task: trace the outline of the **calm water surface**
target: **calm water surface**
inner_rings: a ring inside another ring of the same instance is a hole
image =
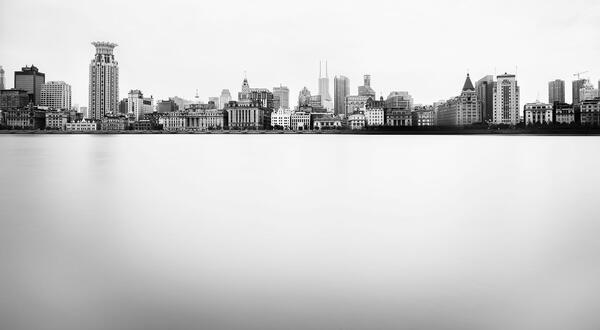
[[[600,137],[313,136],[214,136],[186,135],[160,136],[83,136],[0,136],[0,329],[212,329],[600,329],[600,280]]]

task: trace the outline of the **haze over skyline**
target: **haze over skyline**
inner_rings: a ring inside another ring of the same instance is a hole
[[[7,87],[13,88],[13,72],[24,66],[33,64],[46,74],[46,80],[61,80],[73,85],[73,104],[88,106],[88,67],[94,53],[93,41],[110,41],[120,45],[114,50],[120,69],[120,97],[124,98],[130,89],[139,89],[158,100],[178,95],[192,100],[197,89],[203,102],[227,88],[235,96],[239,90],[246,70],[251,87],[272,88],[281,84],[290,87],[290,104],[296,104],[298,92],[305,86],[315,95],[318,91],[319,60],[328,60],[332,94],[334,76],[340,74],[350,78],[352,94],[361,85],[363,74],[371,74],[374,91],[385,97],[392,91],[409,91],[416,103],[427,104],[458,95],[468,71],[475,82],[483,76],[516,71],[521,91],[521,104],[548,99],[548,81],[559,79],[566,80],[566,100],[571,100],[571,82],[576,72],[589,71],[582,77],[589,78],[596,85],[600,77],[600,4],[596,0],[507,1],[492,3],[469,0],[446,2],[429,0],[406,2],[376,0],[368,3],[349,1],[335,3],[309,0],[291,6],[274,0],[207,2],[200,3],[177,0],[160,3],[108,0],[101,4],[90,1],[25,1],[0,3],[0,63],[6,71]],[[23,13],[27,13],[27,25],[23,21]]]

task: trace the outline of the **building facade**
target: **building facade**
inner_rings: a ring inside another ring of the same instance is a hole
[[[131,90],[128,94],[127,105],[128,109],[127,114],[132,115],[135,120],[139,120],[143,119],[145,114],[150,113],[154,111],[154,102],[152,97],[148,98],[144,98],[143,93],[139,90]]]
[[[441,126],[465,126],[482,122],[481,118],[480,103],[477,98],[477,91],[473,85],[469,75],[468,74],[462,90],[461,95],[447,101],[438,107],[437,112],[437,124]]]
[[[334,115],[338,116],[341,115],[347,115],[346,110],[346,99],[350,94],[350,81],[347,77],[343,76],[336,76],[334,79]]]
[[[367,125],[367,122],[365,114],[360,112],[356,112],[348,116],[348,125],[351,130],[360,130],[364,129]]]
[[[520,123],[520,88],[517,83],[516,76],[511,74],[505,74],[497,77],[497,81],[494,90],[494,110],[493,114],[494,120],[493,119],[494,124],[516,125]]]
[[[270,128],[271,124],[271,110],[263,108],[259,102],[253,103],[246,103],[230,102],[225,109],[227,111],[228,129],[244,129],[261,130]]]
[[[279,107],[276,108],[280,108],[285,109],[287,110],[290,109],[289,96],[289,88],[281,85],[280,87],[275,87],[273,88],[273,92],[274,98],[280,99],[279,100]]]
[[[554,102],[565,103],[565,82],[562,80],[558,79],[548,83],[549,87],[548,86],[549,94],[549,101],[550,105],[556,103]]]
[[[118,63],[115,59],[113,52],[117,45],[113,43],[103,42],[93,42],[92,44],[96,49],[96,53],[89,66],[89,105],[88,110],[90,119],[101,120],[106,114],[113,113],[117,113],[119,109],[119,72]]]
[[[482,122],[487,123],[493,122],[494,95],[495,84],[493,76],[489,75],[482,78],[476,83],[477,97],[480,105],[481,117]]]
[[[21,69],[21,71],[16,71],[14,74],[14,88],[18,90],[26,90],[29,96],[29,101],[36,105],[40,105],[41,97],[41,88],[45,81],[45,73],[39,72],[38,68],[32,65],[33,66],[26,66]]]
[[[358,94],[359,96],[363,96],[370,97],[374,99],[376,96],[376,94],[374,90],[371,86],[371,76],[369,75],[364,75],[364,85],[358,87]]]
[[[557,124],[567,125],[571,125],[576,123],[575,113],[575,109],[572,105],[564,103],[553,103],[554,113],[553,115],[554,119],[554,123]]]
[[[580,119],[581,125],[586,126],[596,126],[600,125],[600,98],[597,98],[593,100],[585,100],[580,103]]]
[[[28,92],[24,90],[10,89],[12,90],[0,90],[0,110],[20,109],[26,107],[29,103],[30,96]]]
[[[290,130],[291,128],[291,118],[292,112],[288,110],[281,108],[277,111],[272,113],[271,118],[271,126],[274,128],[279,129]]]
[[[580,90],[584,85],[587,81],[586,79],[579,79],[572,82],[572,102],[573,106],[578,106],[581,100],[580,99]]]
[[[223,89],[220,96],[220,109],[222,109],[228,104],[232,101],[232,97],[230,91],[227,89]]]
[[[98,127],[98,123],[90,121],[83,120],[83,121],[67,123],[64,128],[68,131],[82,132],[87,131],[96,131]]]
[[[415,106],[412,113],[412,122],[413,126],[432,126],[436,125],[436,114],[435,110],[433,106],[418,106],[420,107]]]
[[[45,129],[50,130],[64,130],[69,120],[69,115],[67,112],[59,111],[46,111],[45,116],[46,123],[45,124]]]
[[[54,109],[71,109],[71,85],[68,84],[62,81],[50,81],[41,85],[41,96],[40,105]]]
[[[553,107],[551,104],[542,103],[538,101],[539,102],[525,104],[523,116],[525,125],[549,125],[554,123],[553,112],[554,112]]]
[[[372,97],[369,96],[351,95],[346,97],[345,106],[346,104],[345,115],[349,116],[355,112],[360,111],[364,111],[366,108],[367,101]]]

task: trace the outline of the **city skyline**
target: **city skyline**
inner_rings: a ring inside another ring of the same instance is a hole
[[[344,75],[350,79],[352,92],[362,84],[362,76],[371,74],[373,90],[385,95],[393,91],[409,91],[417,104],[428,104],[455,96],[458,91],[452,83],[469,73],[475,81],[487,75],[516,73],[522,90],[521,103],[537,100],[546,101],[548,81],[563,79],[568,87],[576,72],[589,71],[584,77],[596,83],[600,74],[596,60],[600,55],[600,46],[583,40],[596,40],[599,34],[598,2],[581,0],[567,4],[556,1],[550,6],[538,6],[540,1],[508,2],[504,8],[494,5],[486,7],[471,1],[450,4],[434,2],[434,9],[426,10],[431,1],[420,4],[406,4],[402,9],[387,1],[377,1],[364,13],[358,13],[353,3],[339,10],[349,18],[361,18],[361,24],[342,23],[341,15],[337,15],[332,5],[326,5],[322,13],[272,9],[282,17],[267,19],[272,24],[284,19],[299,23],[317,18],[325,23],[318,29],[295,23],[276,31],[263,29],[266,23],[259,23],[241,15],[250,5],[241,3],[226,9],[219,4],[210,3],[206,12],[200,13],[198,5],[174,1],[171,7],[154,4],[139,5],[140,17],[176,15],[175,24],[152,27],[146,21],[136,18],[126,24],[121,22],[124,10],[111,14],[110,24],[100,24],[99,17],[110,9],[99,8],[97,13],[90,12],[85,4],[66,1],[61,7],[68,7],[69,11],[60,11],[52,22],[44,14],[44,7],[56,8],[55,3],[39,2],[2,3],[3,12],[32,12],[34,23],[19,32],[27,38],[20,38],[7,32],[16,18],[2,14],[0,43],[7,46],[0,49],[0,61],[8,75],[24,66],[33,64],[48,75],[47,80],[65,81],[73,87],[73,104],[87,105],[87,65],[93,50],[87,45],[94,40],[106,40],[122,45],[114,51],[120,65],[119,95],[126,95],[129,90],[138,89],[158,100],[174,96],[192,99],[198,89],[203,100],[219,95],[221,90],[228,89],[235,95],[239,90],[239,82],[245,70],[254,86],[287,86],[294,96],[306,85],[310,91],[318,91],[314,73],[320,59],[327,58],[330,76]],[[497,46],[492,40],[501,37],[500,32],[485,32],[490,40],[478,41],[477,49],[453,45],[447,40],[464,29],[475,37],[483,33],[477,24],[485,21],[494,24],[505,19],[519,20],[519,27],[502,28],[515,37],[510,40],[510,47]],[[399,55],[384,51],[376,52],[372,46],[402,31],[407,31],[416,26],[420,27],[417,32],[401,36],[410,50]],[[249,55],[241,55],[235,48],[252,46],[250,40],[235,40],[232,36],[237,26],[246,28],[248,33],[268,37]],[[324,38],[311,47],[297,47],[294,36],[303,33],[313,34],[326,29],[334,38]],[[526,47],[533,48],[550,40],[561,43],[560,49],[544,53],[515,51]],[[202,43],[211,44],[211,51],[187,52],[181,50],[196,47],[191,35],[202,35]],[[207,33],[209,24],[235,24],[225,32]],[[50,31],[61,30],[51,42],[44,41],[41,26]],[[365,38],[358,26],[364,24],[380,34]],[[420,14],[420,20],[401,16],[405,10]],[[591,9],[573,14],[567,9],[573,5]],[[128,2],[121,5],[123,9],[138,7],[136,2]],[[566,87],[566,100],[571,99],[571,89]],[[273,1],[260,1],[260,5],[274,5]],[[533,8],[536,15],[528,16],[526,11]],[[535,43],[528,36],[532,32],[537,36]],[[211,16],[208,12],[219,12],[228,14]],[[146,27],[149,33],[133,33]],[[569,31],[586,31],[575,36]],[[72,25],[84,22],[84,17],[89,24]],[[62,56],[44,56],[57,53]],[[7,78],[7,87],[13,87]],[[175,11],[185,8],[189,11]]]

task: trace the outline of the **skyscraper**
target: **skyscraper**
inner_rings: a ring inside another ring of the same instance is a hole
[[[364,85],[358,87],[358,95],[361,96],[366,96],[374,98],[376,97],[376,93],[375,92],[371,86],[371,76],[369,75],[364,75]]]
[[[321,106],[329,110],[333,109],[332,101],[329,89],[330,84],[328,74],[328,64],[326,60],[325,75],[326,76],[322,76],[322,72],[321,63],[318,65],[320,66],[319,71],[319,81],[318,79],[319,94],[321,97],[321,102],[322,102]]]
[[[26,90],[30,98],[30,102],[33,102],[34,105],[40,105],[41,93],[41,87],[45,82],[45,74],[40,72],[39,72],[38,68],[32,65],[31,67],[27,66],[23,67],[21,71],[16,71],[14,78],[14,88],[18,90]]]
[[[227,89],[223,89],[220,96],[220,109],[222,109],[226,106],[232,101],[232,97],[230,91]]]
[[[480,103],[481,119],[482,122],[493,122],[494,94],[495,85],[494,80],[494,76],[488,75],[479,80],[476,84],[476,88],[478,101]]]
[[[50,81],[41,85],[41,96],[40,105],[57,109],[71,110],[71,85],[67,84],[62,81]]]
[[[277,98],[279,101],[279,107],[285,109],[290,109],[289,104],[289,88],[285,86],[280,85],[280,87],[274,87],[273,90],[274,98]]]
[[[345,115],[345,107],[346,109],[345,103],[346,97],[350,95],[350,81],[347,77],[343,76],[336,76],[334,79],[334,115]]]
[[[579,105],[580,101],[580,89],[583,87],[587,80],[585,79],[579,79],[572,82],[572,102],[573,106],[575,106]]]
[[[0,66],[0,90],[2,90],[6,88],[5,83],[5,72],[2,66]]]
[[[89,66],[89,119],[101,120],[107,113],[117,113],[119,109],[119,72],[118,63],[115,59],[113,52],[117,44],[106,42],[93,42],[92,45],[96,47],[96,53]]]
[[[494,89],[494,105],[493,116],[495,124],[517,125],[520,121],[520,90],[515,75],[505,73],[505,74],[497,77],[497,82]]]
[[[148,98],[144,98],[143,93],[139,90],[131,90],[128,94],[127,105],[128,109],[127,113],[133,115],[136,121],[138,121],[144,118],[144,114],[151,113],[154,111],[154,103],[152,97]]]
[[[549,82],[549,101],[550,105],[556,103],[554,102],[565,103],[565,82],[562,80],[557,79],[553,81]]]

